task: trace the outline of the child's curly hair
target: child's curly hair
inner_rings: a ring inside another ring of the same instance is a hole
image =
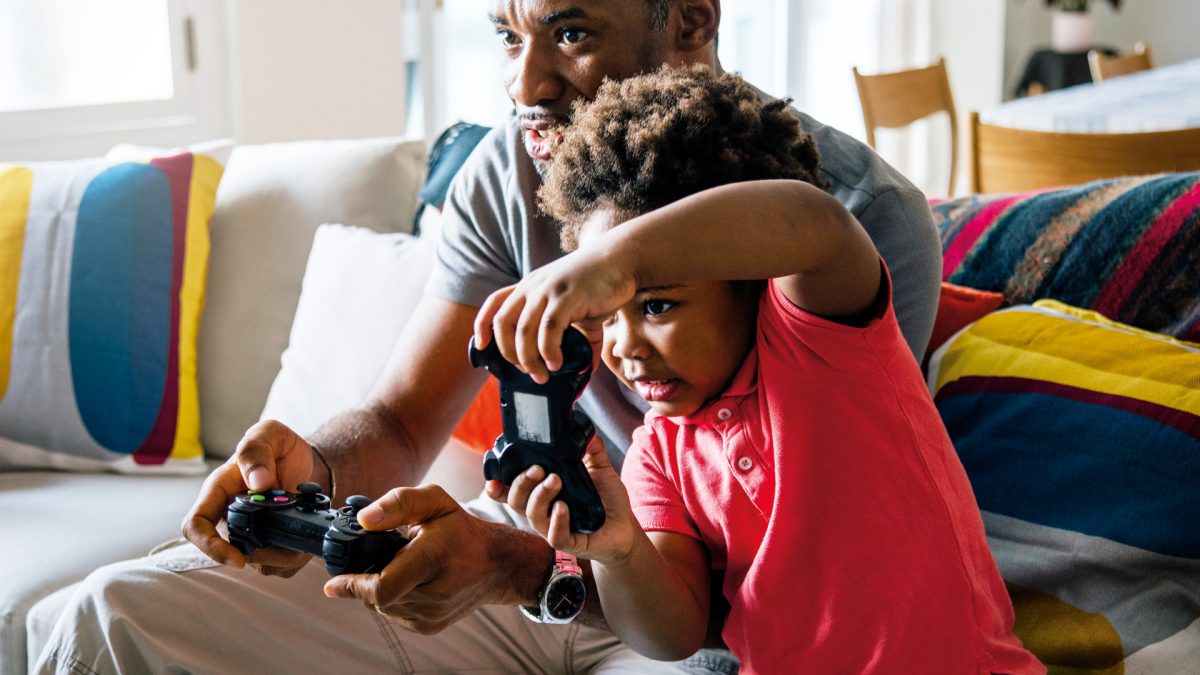
[[[810,135],[800,130],[798,118],[788,110],[789,99],[764,102],[743,79],[733,74],[718,75],[703,65],[686,68],[665,67],[648,74],[603,83],[591,103],[577,102],[563,143],[555,149],[546,178],[538,193],[540,208],[562,224],[561,237],[564,250],[577,248],[579,227],[596,208],[613,208],[630,216],[642,214],[701,191],[724,184],[763,179],[797,179],[825,188],[818,175],[820,156]]]

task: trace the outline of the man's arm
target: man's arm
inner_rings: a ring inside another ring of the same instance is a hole
[[[482,383],[484,374],[472,370],[465,355],[475,308],[429,297],[423,299],[409,320],[378,383],[361,407],[333,418],[314,434],[316,453],[308,441],[277,421],[262,421],[247,431],[230,459],[210,475],[184,522],[183,534],[214,560],[239,566],[246,564],[245,556],[218,535],[216,525],[223,519],[227,505],[244,489],[294,488],[301,482],[312,480],[335,492],[335,500],[355,494],[377,497],[395,485],[410,485],[423,476]],[[270,557],[271,568],[297,567],[308,559],[302,553],[256,552],[256,557]]]
[[[327,422],[311,438],[334,473],[332,481],[319,461],[315,464],[312,479],[330,488],[336,482],[336,499],[359,493],[375,499],[393,487],[415,485],[424,475],[485,380],[486,372],[470,367],[466,352],[476,308],[427,296],[418,305],[397,342],[386,367],[362,405]]]
[[[554,552],[539,536],[470,516],[437,486],[390,489],[397,485],[411,484],[425,473],[486,375],[470,367],[466,354],[475,308],[438,299],[424,299],[410,320],[382,377],[362,407],[334,418],[313,435],[321,456],[316,456],[308,442],[277,422],[262,422],[248,431],[233,458],[210,476],[184,524],[184,534],[214,560],[239,566],[247,562],[243,555],[217,534],[216,526],[233,496],[249,487],[263,489],[313,480],[329,487],[335,483],[339,499],[352,494],[385,495],[364,517],[374,512],[382,517],[370,526],[376,530],[418,523],[417,534],[382,574],[336,577],[326,591],[332,595],[351,595],[386,608],[411,630],[429,634],[441,630],[482,604],[534,604]],[[265,572],[288,576],[306,562],[309,556],[288,551],[266,549],[255,552],[253,561]],[[326,458],[334,476],[329,475],[320,457]]]

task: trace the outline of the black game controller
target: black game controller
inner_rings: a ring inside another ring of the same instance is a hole
[[[360,495],[348,497],[346,506],[337,510],[331,509],[330,498],[321,493],[321,485],[308,482],[299,484],[297,494],[277,489],[259,493],[251,491],[238,495],[228,508],[226,516],[230,543],[247,555],[253,550],[274,546],[307,553],[324,558],[326,569],[332,575],[352,573],[375,573],[381,571],[409,540],[394,531],[366,531],[357,521],[357,512],[370,504],[372,500]]]
[[[605,521],[605,511],[599,495],[582,461],[587,446],[595,434],[594,425],[574,404],[591,378],[592,350],[585,336],[574,328],[568,328],[564,335],[562,347],[563,366],[550,374],[547,384],[538,384],[527,374],[501,356],[494,340],[482,350],[475,348],[473,338],[469,345],[469,357],[472,367],[484,367],[498,379],[503,433],[484,457],[484,475],[487,480],[499,480],[507,486],[524,471],[535,465],[562,478],[562,489],[555,498],[566,503],[569,508],[571,531],[589,534],[599,529]]]

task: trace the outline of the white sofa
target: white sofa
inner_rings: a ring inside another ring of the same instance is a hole
[[[432,259],[431,231],[421,238],[410,236],[425,168],[424,144],[398,138],[205,148],[215,156],[228,155],[212,221],[206,304],[200,327],[197,370],[202,439],[209,468],[228,458],[244,430],[265,413],[307,433],[335,411],[354,405],[365,394],[421,289]],[[179,534],[181,520],[197,494],[204,476],[119,475],[114,473],[37,470],[0,468],[0,505],[5,555],[0,560],[0,675],[25,673],[73,585],[97,567],[143,554]],[[478,455],[453,440],[427,478],[442,484],[461,499],[476,495],[482,485]],[[427,230],[435,230],[436,211],[427,208],[423,221]],[[145,150],[124,148],[113,153],[137,155]]]

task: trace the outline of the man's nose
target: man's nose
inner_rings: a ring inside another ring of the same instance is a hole
[[[527,45],[518,56],[510,61],[508,67],[507,88],[509,96],[518,106],[533,107],[554,102],[562,97],[565,87],[557,71],[554,57],[533,45]]]

